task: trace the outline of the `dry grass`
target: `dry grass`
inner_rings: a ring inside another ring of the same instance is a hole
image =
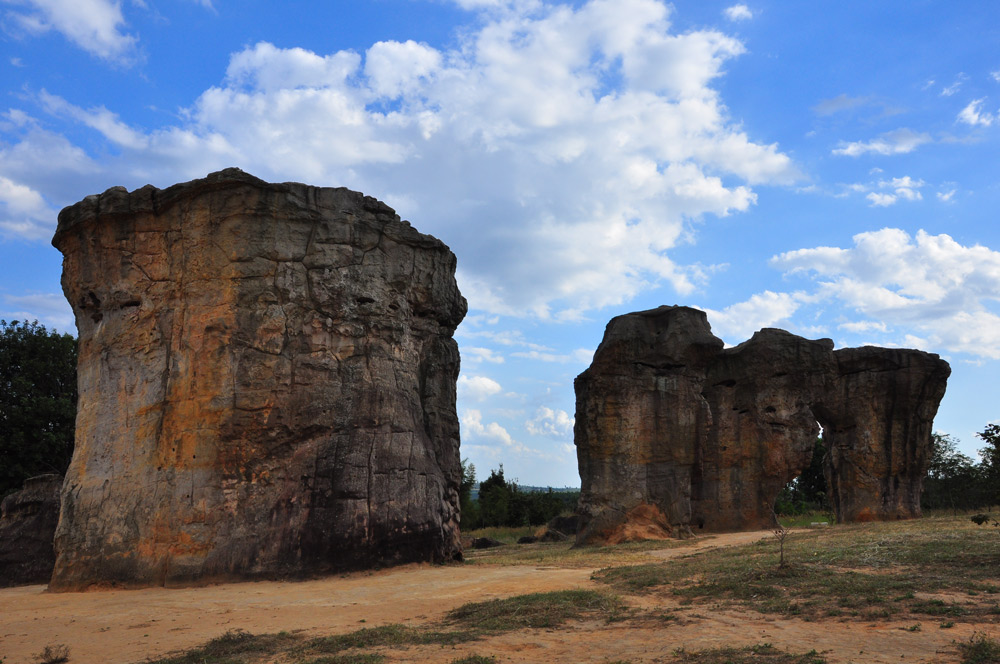
[[[608,567],[594,577],[624,592],[665,592],[682,599],[738,604],[765,613],[779,613],[813,620],[825,617],[855,617],[869,619],[912,616],[929,616],[961,621],[974,621],[1000,616],[1000,536],[976,526],[964,517],[935,518],[891,523],[861,524],[797,533],[785,541],[787,566],[779,566],[778,543],[771,538],[753,545],[709,551],[695,556],[686,556],[666,563]]]

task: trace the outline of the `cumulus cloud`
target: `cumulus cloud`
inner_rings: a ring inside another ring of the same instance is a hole
[[[729,7],[724,10],[724,15],[731,21],[739,21],[751,19],[753,18],[753,13],[746,4],[738,4]]]
[[[4,176],[0,175],[0,235],[28,240],[48,240],[52,236],[57,211],[49,205],[38,191]]]
[[[901,200],[910,201],[918,201],[924,199],[920,190],[927,184],[922,180],[916,180],[909,176],[886,180],[882,180],[872,185],[852,185],[852,191],[867,192],[866,197],[872,207],[890,207]]]
[[[462,375],[458,378],[457,385],[458,393],[460,397],[469,398],[479,402],[483,402],[490,397],[500,393],[502,389],[499,383],[485,376],[470,376]]]
[[[905,127],[885,134],[867,142],[842,142],[831,152],[835,155],[840,155],[856,157],[868,153],[885,155],[902,154],[911,152],[921,145],[932,141],[930,135],[926,133],[917,133]]]
[[[527,431],[533,435],[544,436],[560,440],[573,437],[574,418],[564,411],[559,409],[553,409],[546,407],[540,407],[536,412],[534,417],[525,423]]]
[[[463,411],[459,418],[462,432],[463,444],[470,442],[474,447],[476,443],[491,445],[501,444],[506,454],[515,454],[521,456],[548,457],[550,456],[527,446],[515,439],[503,426],[496,422],[483,423],[483,415],[481,411],[476,409],[468,409]]]
[[[771,264],[791,274],[809,275],[816,281],[816,291],[810,295],[820,301],[834,300],[871,320],[905,331],[911,339],[939,349],[1000,360],[1000,317],[995,313],[1000,299],[1000,253],[980,245],[963,246],[946,234],[931,235],[921,230],[913,237],[901,229],[886,228],[856,235],[852,248],[820,247],[787,252],[772,258]]]
[[[756,202],[755,184],[793,184],[800,174],[778,145],[757,142],[729,115],[714,84],[727,62],[745,51],[740,41],[712,29],[674,33],[668,4],[657,0],[592,0],[579,6],[467,0],[463,7],[484,12],[453,49],[442,51],[411,41],[380,41],[361,53],[342,51],[326,54],[259,43],[232,55],[224,80],[202,93],[183,114],[184,121],[153,129],[126,126],[111,108],[84,108],[50,94],[40,99],[48,111],[96,131],[119,152],[103,162],[126,186],[166,185],[233,164],[266,179],[347,186],[406,206],[398,211],[422,230],[441,237],[461,256],[458,280],[474,306],[494,313],[550,319],[581,319],[590,310],[626,302],[642,291],[664,283],[680,294],[691,293],[701,277],[698,269],[674,263],[668,252],[690,236],[691,221],[745,211]]]
[[[126,62],[135,56],[137,38],[122,31],[125,23],[120,2],[107,0],[4,0],[18,8],[9,11],[8,15],[20,28],[29,33],[37,34],[55,30],[84,50],[104,60]]]
[[[705,309],[714,333],[732,343],[739,343],[749,338],[755,332],[766,327],[772,327],[780,322],[788,320],[800,307],[800,295],[767,291],[754,295],[746,301],[731,305],[722,310]]]
[[[982,106],[985,101],[985,98],[974,100],[961,110],[958,116],[958,121],[973,126],[990,126],[1000,119],[1000,112],[993,114],[982,111]]]

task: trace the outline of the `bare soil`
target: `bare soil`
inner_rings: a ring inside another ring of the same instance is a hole
[[[255,633],[300,632],[312,636],[336,634],[388,623],[420,624],[437,621],[449,610],[468,602],[535,592],[581,588],[607,589],[590,580],[591,569],[525,565],[473,565],[440,566],[412,565],[389,570],[298,582],[251,582],[182,589],[105,590],[85,593],[47,593],[44,585],[0,589],[0,663],[26,664],[47,645],[68,645],[72,663],[135,662],[194,647],[235,628]],[[811,622],[701,605],[683,606],[663,595],[627,599],[646,613],[661,611],[668,618],[649,617],[620,623],[588,622],[571,624],[556,630],[524,630],[455,646],[424,646],[382,652],[393,662],[447,662],[471,654],[495,656],[498,662],[669,662],[677,648],[692,651],[725,646],[736,647],[765,643],[790,652],[819,651],[830,663],[865,662],[958,662],[956,642],[967,641],[976,630],[998,637],[997,626],[960,623],[943,630],[938,620],[866,623],[833,619]],[[772,535],[768,532],[718,535],[701,539],[691,546],[648,552],[653,559],[687,555],[699,549],[744,544]]]

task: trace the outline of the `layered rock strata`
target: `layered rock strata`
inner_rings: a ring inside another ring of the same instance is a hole
[[[576,541],[581,544],[686,534],[693,527],[716,531],[762,528],[773,524],[772,506],[780,490],[808,465],[821,427],[828,454],[824,461],[830,497],[839,522],[919,517],[921,484],[929,462],[932,424],[951,370],[937,355],[912,350],[867,347],[834,351],[830,339],[811,341],[777,329],[763,329],[741,345],[728,349],[712,334],[704,311],[673,306],[619,316],[610,322],[591,366],[576,379],[577,406],[575,436],[582,486],[579,512],[584,523]]]
[[[46,583],[51,575],[55,558],[53,540],[59,515],[61,489],[64,478],[57,474],[47,474],[27,479],[21,490],[5,497],[0,505],[0,587]]]
[[[64,255],[62,286],[75,312],[80,339],[76,450],[64,485],[51,589],[70,590],[100,584],[129,586],[189,584],[236,578],[295,576],[414,561],[441,561],[460,557],[458,490],[461,476],[455,394],[460,358],[452,334],[467,310],[454,278],[456,258],[443,243],[412,228],[383,203],[347,189],[266,183],[235,168],[162,190],[149,186],[130,192],[119,186],[62,210],[53,243]]]

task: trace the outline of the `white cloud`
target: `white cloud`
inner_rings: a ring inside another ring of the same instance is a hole
[[[756,202],[755,184],[788,184],[800,177],[793,163],[776,145],[758,143],[729,115],[713,84],[727,62],[744,51],[742,43],[713,29],[672,33],[669,5],[656,0],[593,0],[580,6],[467,2],[467,8],[501,7],[502,12],[487,11],[452,50],[440,51],[412,42],[378,42],[362,54],[346,51],[324,54],[260,43],[233,54],[224,81],[204,92],[185,112],[183,122],[150,130],[125,125],[111,107],[84,109],[52,95],[43,97],[47,110],[97,131],[121,153],[105,160],[106,170],[128,186],[167,185],[233,164],[264,179],[349,187],[406,204],[399,212],[421,230],[441,237],[460,255],[459,280],[464,293],[479,308],[500,314],[574,320],[594,309],[622,303],[650,288],[665,283],[682,295],[692,292],[701,271],[673,263],[667,252],[690,237],[689,221],[745,211]]]
[[[1000,70],[992,72],[991,72],[990,76],[997,82],[1000,82]]]
[[[51,293],[34,293],[23,295],[2,295],[2,305],[0,305],[0,317],[9,321],[13,320],[32,321],[37,320],[51,329],[76,336],[75,319],[70,306],[63,294]]]
[[[952,189],[946,192],[937,192],[936,196],[940,201],[945,202],[952,202],[953,198],[956,193],[956,189]]]
[[[901,178],[893,178],[889,180],[882,180],[874,185],[878,190],[867,193],[866,199],[870,201],[872,207],[889,207],[901,200],[914,201],[922,200],[923,196],[919,189],[927,184],[922,180],[915,180],[908,175]],[[868,187],[859,184],[855,191],[867,191]]]
[[[957,93],[964,83],[969,77],[965,74],[960,72],[957,76],[955,81],[949,86],[943,88],[940,94],[942,96],[952,96]]]
[[[921,145],[933,141],[927,133],[917,133],[905,127],[897,130],[883,134],[877,138],[867,142],[840,142],[840,146],[831,152],[835,155],[840,155],[856,157],[868,153],[872,153],[884,155],[903,154],[911,152]]]
[[[48,205],[40,193],[32,188],[0,175],[0,235],[27,240],[49,240],[54,232],[57,211]]]
[[[542,352],[535,350],[514,352],[510,354],[514,357],[552,363],[576,363],[587,364],[592,361],[594,351],[586,349],[577,349],[571,353],[565,354]]]
[[[749,300],[731,305],[722,310],[703,308],[706,312],[714,333],[732,343],[739,343],[749,338],[753,333],[762,328],[775,326],[779,322],[788,320],[800,307],[799,296],[792,294],[766,291],[759,294],[754,294]]]
[[[866,199],[870,201],[873,207],[887,207],[897,203],[898,197],[892,194],[872,192],[867,194]]]
[[[958,115],[958,121],[974,126],[990,126],[995,122],[1000,121],[1000,111],[996,114],[992,114],[988,112],[983,112],[981,109],[985,99],[984,98],[971,101]]]
[[[463,346],[461,349],[461,354],[463,362],[468,362],[472,363],[485,362],[498,364],[502,364],[505,360],[503,356],[488,348]]]
[[[547,407],[540,407],[533,418],[525,422],[526,430],[533,435],[545,436],[559,440],[572,439],[575,420],[565,411],[558,409],[551,409]]]
[[[811,274],[818,284],[814,297],[824,300],[836,300],[870,319],[904,331],[915,341],[922,341],[935,348],[1000,360],[1000,317],[995,312],[1000,301],[1000,253],[980,245],[962,246],[947,235],[932,235],[920,230],[914,238],[901,229],[886,228],[854,236],[854,247],[847,249],[823,247],[786,252],[772,258],[772,264],[790,273]]]
[[[368,49],[366,54],[364,70],[373,91],[380,97],[396,98],[405,93],[413,92],[428,81],[439,68],[441,64],[441,54],[431,47],[409,40],[404,43],[391,41],[387,42],[378,42]]]
[[[753,13],[746,4],[738,4],[729,7],[724,10],[725,16],[731,21],[739,21],[753,18]]]
[[[551,456],[526,446],[512,437],[505,427],[496,422],[484,423],[482,412],[476,409],[468,409],[463,411],[459,418],[462,429],[463,446],[466,446],[467,441],[473,443],[498,443],[502,445],[506,453],[511,453],[521,456],[531,456],[545,458],[550,458]]]
[[[500,393],[502,389],[499,383],[485,376],[471,376],[462,375],[458,377],[457,388],[459,396],[470,398],[481,403],[490,397]]]
[[[120,31],[125,24],[120,1],[100,0],[4,0],[9,4],[25,8],[10,11],[8,15],[23,29],[30,33],[41,33],[54,29],[81,48],[98,57],[109,61],[126,62],[134,57],[138,38]]]
[[[861,333],[873,331],[882,332],[887,332],[888,328],[884,322],[876,321],[858,321],[854,322],[848,322],[838,325],[838,328],[855,333]]]

